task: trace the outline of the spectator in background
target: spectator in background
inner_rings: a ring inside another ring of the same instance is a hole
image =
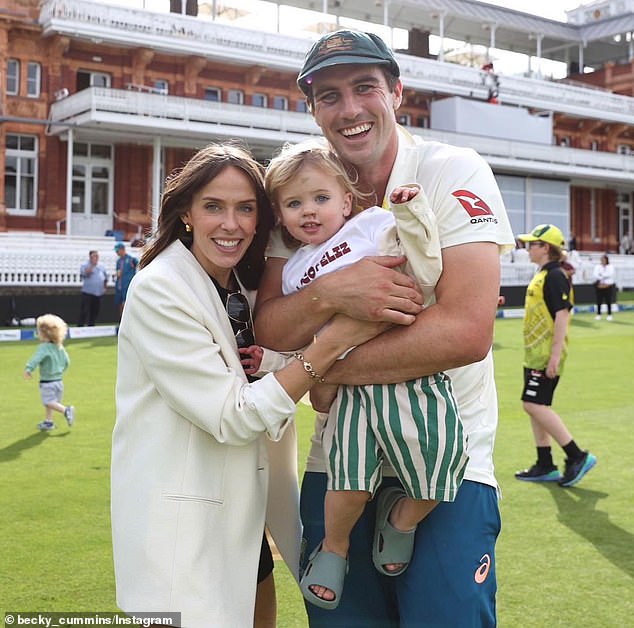
[[[595,283],[596,305],[596,320],[601,320],[601,305],[605,302],[607,309],[607,320],[612,321],[612,303],[614,298],[615,282],[615,270],[613,265],[609,263],[609,257],[604,254],[601,258],[600,263],[595,266],[593,276]]]
[[[629,235],[626,233],[624,233],[621,238],[619,248],[619,254],[630,254],[632,251],[632,244]]]
[[[89,253],[89,260],[82,264],[80,268],[80,275],[83,282],[82,287],[80,310],[78,326],[94,326],[100,309],[101,300],[105,292],[107,284],[107,272],[104,266],[99,263],[99,253],[92,249]]]
[[[126,253],[125,245],[119,241],[114,248],[119,258],[116,263],[115,301],[115,305],[119,306],[119,319],[121,317],[126,299],[128,288],[136,272],[138,264],[138,260]]]
[[[572,231],[570,234],[569,245],[568,247],[570,251],[577,250],[577,243],[575,234]]]

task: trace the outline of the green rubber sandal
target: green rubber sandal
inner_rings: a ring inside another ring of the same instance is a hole
[[[342,594],[345,576],[348,570],[348,561],[337,554],[330,552],[323,551],[321,542],[310,555],[306,568],[300,580],[300,589],[305,599],[314,605],[327,610],[335,609],[339,604]],[[330,589],[335,595],[334,600],[326,600],[316,595],[310,588],[312,586],[320,586]]]
[[[413,552],[416,529],[408,531],[399,531],[389,523],[389,515],[396,502],[407,496],[404,490],[398,487],[390,487],[380,492],[377,499],[376,515],[372,558],[376,569],[382,574],[388,576],[397,576],[403,573],[407,568],[411,559]],[[384,568],[386,564],[403,563],[403,567],[392,572]]]

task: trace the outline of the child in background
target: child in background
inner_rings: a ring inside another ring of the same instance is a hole
[[[311,555],[299,585],[306,600],[328,610],[337,607],[342,592],[351,530],[381,482],[383,459],[390,462],[405,489],[393,487],[379,492],[373,554],[374,566],[384,575],[397,576],[405,571],[411,558],[416,526],[441,501],[454,501],[467,461],[464,436],[449,378],[442,372],[407,382],[387,385],[339,386],[321,436],[329,479],[325,503],[325,538]],[[283,267],[282,290],[285,295],[301,289],[321,274],[347,266],[368,255],[407,255],[406,272],[416,280],[428,305],[433,301],[433,289],[442,270],[439,238],[434,215],[419,185],[397,186],[390,195],[391,211],[374,206],[350,218],[359,195],[339,158],[322,141],[309,141],[285,146],[266,168],[265,187],[281,223],[284,242],[296,251]],[[412,527],[406,530],[396,529],[389,518],[393,508],[403,508]]]
[[[31,379],[33,371],[39,367],[40,371],[40,393],[42,402],[46,409],[45,419],[36,426],[42,431],[49,431],[56,427],[52,419],[54,410],[63,414],[70,428],[74,422],[74,406],[65,406],[61,403],[63,395],[63,384],[62,377],[71,362],[63,344],[67,331],[67,324],[58,316],[51,314],[46,314],[37,318],[36,325],[39,338],[41,342],[36,351],[26,364],[24,374],[25,379]]]

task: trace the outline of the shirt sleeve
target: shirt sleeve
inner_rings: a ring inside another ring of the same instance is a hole
[[[564,309],[570,310],[573,306],[570,295],[571,291],[569,280],[561,268],[554,268],[547,273],[544,285],[544,299],[550,313],[554,317],[557,312]]]

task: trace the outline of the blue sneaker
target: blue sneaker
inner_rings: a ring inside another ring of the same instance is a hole
[[[559,480],[559,484],[564,487],[569,487],[578,483],[585,475],[589,471],[596,465],[597,461],[596,457],[586,450],[583,457],[579,460],[575,461],[565,460],[565,471],[563,477]]]
[[[64,416],[66,420],[69,427],[73,425],[75,419],[74,412],[74,406],[70,405],[72,406],[67,406],[64,411]]]
[[[516,479],[524,481],[537,482],[556,482],[560,481],[562,476],[558,470],[557,466],[545,467],[534,464],[531,468],[515,473]]]
[[[47,420],[45,420],[37,424],[38,429],[41,431],[49,431],[53,429],[56,427],[53,421]]]

